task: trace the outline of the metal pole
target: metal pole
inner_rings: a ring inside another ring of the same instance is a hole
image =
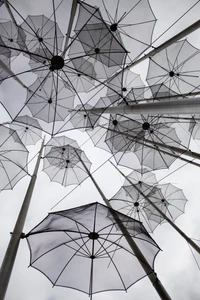
[[[200,254],[200,247],[189,238],[184,232],[169,219],[154,203],[138,188],[128,177],[129,176],[125,176],[110,160],[110,162],[118,171],[137,191],[138,192],[139,192],[146,201],[153,206],[153,207],[159,214],[160,215],[177,231],[191,246],[194,249]]]
[[[126,115],[133,114],[131,115],[140,114],[161,114],[159,115],[168,114],[172,115],[177,114],[199,114],[200,112],[200,97],[195,97],[197,98],[189,98],[180,100],[176,100],[164,101],[148,103],[129,105],[120,106],[103,108],[96,108],[88,109],[87,112],[98,113],[104,113],[121,114]],[[162,99],[158,99],[158,101],[160,100]],[[143,99],[146,100],[148,99]]]
[[[146,274],[150,280],[156,291],[162,300],[172,300],[154,271],[151,267],[146,259],[134,241],[130,235],[128,231],[121,221],[109,202],[92,175],[76,150],[75,151],[76,153],[84,167],[98,191],[107,207],[109,207],[112,215],[116,221],[121,230],[122,233],[126,239],[133,252],[138,258],[140,263]]]
[[[72,6],[71,9],[70,18],[67,32],[66,37],[65,43],[64,45],[64,49],[62,55],[63,56],[64,56],[68,48],[68,44],[72,28],[72,27],[74,20],[77,8],[78,2],[78,0],[73,0]]]
[[[0,300],[4,299],[9,281],[15,260],[18,249],[19,243],[22,236],[22,233],[27,214],[31,199],[36,180],[42,153],[42,152],[44,145],[44,138],[39,152],[34,171],[27,190],[21,209],[19,214],[8,246],[1,266],[0,273]]]

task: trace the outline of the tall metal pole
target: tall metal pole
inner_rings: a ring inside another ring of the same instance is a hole
[[[1,266],[0,273],[0,300],[3,300],[5,296],[9,281],[15,260],[19,245],[20,240],[22,236],[23,229],[26,218],[30,203],[37,176],[38,171],[44,145],[44,138],[39,152],[34,171],[27,190],[23,203],[16,222],[10,241],[8,246]]]
[[[64,48],[62,55],[63,57],[68,49],[68,44],[70,37],[71,32],[74,20],[77,8],[78,2],[78,0],[73,0],[71,10],[69,23],[65,41]]]
[[[121,114],[126,115],[145,114],[143,115],[151,114],[155,115],[156,114],[164,115],[168,114],[172,115],[189,114],[199,114],[200,112],[200,97],[195,97],[197,98],[191,98],[175,100],[155,102],[151,102],[140,104],[128,105],[112,107],[107,107],[105,110],[105,107],[88,109],[87,112],[98,113],[102,114],[103,113]],[[163,99],[161,98],[162,99],[157,99],[158,101]],[[146,100],[148,99],[143,99]]]
[[[146,259],[130,235],[127,229],[123,224],[114,210],[106,197],[102,191],[92,175],[87,167],[76,150],[75,151],[85,169],[102,198],[107,207],[109,207],[112,215],[116,221],[133,252],[138,258],[140,263],[146,274],[150,280],[156,291],[162,300],[172,300],[154,271],[151,267]]]
[[[161,216],[179,233],[191,246],[194,249],[200,254],[200,247],[187,236],[179,227],[175,225],[175,223],[170,220],[153,202],[149,199],[149,197],[144,194],[129,178],[125,175],[110,161],[110,162],[118,171],[130,184],[130,185],[134,187],[139,194],[153,207],[159,214]]]

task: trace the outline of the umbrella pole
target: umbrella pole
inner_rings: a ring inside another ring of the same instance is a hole
[[[75,151],[86,171],[102,198],[107,207],[111,209],[110,211],[112,215],[116,221],[121,230],[122,233],[126,239],[133,252],[138,258],[140,263],[155,289],[158,294],[162,300],[172,300],[154,271],[151,267],[146,259],[134,241],[130,235],[128,231],[119,218],[117,214],[116,214],[108,200],[102,191],[92,175],[87,167],[76,150]]]
[[[68,49],[68,43],[69,41],[72,28],[72,27],[74,20],[77,8],[78,2],[78,0],[73,0],[71,9],[70,18],[68,26],[67,35],[66,33],[66,38],[64,46],[64,49],[62,55],[63,57]]]
[[[152,205],[155,210],[173,227],[193,248],[194,249],[200,254],[200,247],[187,236],[184,232],[169,219],[154,203],[138,188],[128,177],[129,176],[125,176],[110,160],[110,162],[118,171],[130,184],[131,185],[136,189],[148,203]]]
[[[179,100],[161,101],[159,102],[162,98],[157,99],[159,101],[158,102],[151,102],[140,104],[129,105],[110,107],[104,108],[106,107],[88,109],[87,112],[97,113],[98,114],[107,113],[127,115],[132,114],[130,115],[141,114],[156,114],[163,115],[170,114],[168,115],[192,114],[196,114],[200,113],[200,97],[192,97],[194,98],[190,98]],[[144,99],[145,102],[148,99]]]
[[[9,281],[13,267],[17,252],[20,240],[23,234],[22,232],[27,214],[32,195],[36,180],[40,162],[41,160],[42,152],[44,145],[44,138],[39,152],[34,171],[29,184],[22,206],[15,225],[10,241],[8,246],[1,266],[0,273],[0,300],[4,299]]]

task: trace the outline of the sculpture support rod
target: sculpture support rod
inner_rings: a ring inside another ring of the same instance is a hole
[[[65,43],[64,45],[64,49],[62,55],[63,56],[64,56],[68,48],[68,44],[72,28],[76,12],[77,8],[78,0],[73,0],[71,10],[69,23],[67,32],[66,37]]]
[[[15,260],[20,240],[22,236],[22,233],[27,214],[29,207],[32,195],[36,180],[42,153],[42,152],[44,145],[44,140],[43,140],[38,156],[33,174],[28,187],[23,203],[16,222],[10,241],[8,246],[1,266],[0,273],[0,300],[4,299],[9,281]]]
[[[161,216],[179,233],[191,246],[194,249],[200,254],[200,249],[197,244],[190,239],[178,226],[176,226],[174,222],[173,222],[149,199],[149,197],[144,194],[130,179],[126,176],[110,161],[110,162],[118,171],[137,191],[159,214]]]
[[[134,254],[135,256],[139,258],[139,261],[146,274],[150,280],[156,291],[162,300],[172,300],[154,271],[151,267],[146,259],[130,235],[127,229],[121,221],[118,216],[113,209],[111,205],[106,197],[95,180],[94,178],[85,164],[82,160],[80,156],[77,151],[75,151],[80,160],[91,179],[98,191],[106,205],[106,206],[110,208],[110,212],[117,223],[118,227],[119,226],[122,233],[126,239]]]
[[[158,114],[162,115],[163,114],[168,114],[172,115],[185,114],[183,115],[190,114],[199,114],[200,112],[200,97],[195,97],[197,98],[190,98],[179,100],[175,100],[165,101],[146,103],[134,105],[128,105],[112,107],[104,108],[94,108],[87,110],[87,112],[100,113],[104,113],[121,114],[126,115],[133,114],[131,115],[138,114],[154,114],[152,115]]]

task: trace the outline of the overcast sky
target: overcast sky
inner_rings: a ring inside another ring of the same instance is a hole
[[[198,269],[188,245],[167,223],[157,227],[152,236],[156,241],[163,251],[158,254],[155,263],[155,271],[173,300],[186,300],[190,299],[195,300],[200,298],[200,289],[199,285],[200,275],[200,270]],[[29,251],[26,241],[22,239],[5,300],[20,300],[24,299],[33,300],[55,300],[72,299],[81,300],[88,299],[87,295],[77,291],[59,287],[53,287],[49,280],[39,272],[32,268],[28,268],[29,262]],[[171,182],[183,191],[188,200],[185,213],[178,218],[176,223],[188,236],[200,240],[200,198],[199,194],[200,180],[200,172],[199,168],[176,161],[168,170],[154,172],[159,180],[168,175],[161,183]],[[56,183],[50,182],[48,177],[42,170],[42,163],[39,173],[24,231],[26,233],[39,223],[59,200],[70,191],[72,187],[65,188]],[[30,178],[27,176],[16,185],[13,191],[5,191],[0,194],[0,234],[1,238],[0,249],[0,260],[2,259],[12,231]],[[149,0],[157,20],[154,33],[153,40],[157,37],[193,5],[197,1],[191,0]],[[105,300],[118,299],[128,300],[133,299],[142,299],[155,300],[159,299],[148,278],[144,278],[129,289],[127,293],[123,292],[111,292],[101,293],[93,296],[94,300],[107,299]],[[102,203],[102,200],[89,178],[53,210],[59,210],[71,208],[76,206],[98,201]],[[108,199],[112,197],[123,183],[123,179],[108,162],[95,173],[95,178]],[[158,41],[156,46],[199,19],[200,3],[199,3]],[[91,169],[94,170],[111,156],[107,153],[94,147],[91,141],[87,141],[82,148],[93,164]],[[87,135],[79,131],[66,133],[68,137],[76,139],[80,146],[88,139]],[[187,37],[189,41],[196,47],[200,47],[200,39],[199,30]],[[144,80],[147,65],[145,63],[133,69],[133,71],[140,74]],[[39,149],[40,141],[34,146],[28,147],[31,157],[35,155]],[[195,151],[200,152],[200,144],[191,140],[191,148]],[[124,173],[129,174],[130,170],[123,168]],[[29,173],[34,168],[31,163]],[[36,4],[38,11],[40,11],[40,5]],[[2,121],[5,117],[2,112]],[[20,0],[14,0],[14,4]],[[13,99],[15,94],[13,90]]]

